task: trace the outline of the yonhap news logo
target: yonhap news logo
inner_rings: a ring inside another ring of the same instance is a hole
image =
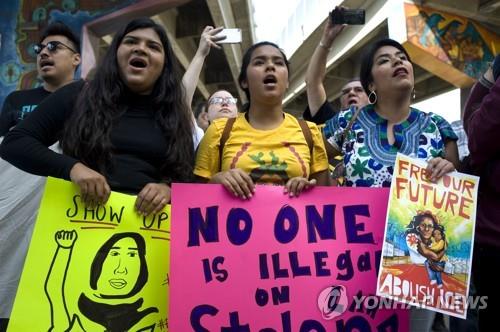
[[[347,310],[348,306],[348,298],[346,288],[342,285],[335,285],[325,288],[318,296],[318,307],[322,314],[323,319],[330,320],[335,318],[343,314]]]

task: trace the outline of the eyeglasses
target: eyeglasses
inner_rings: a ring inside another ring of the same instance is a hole
[[[237,98],[231,97],[214,97],[209,100],[209,104],[212,105],[218,104],[221,105],[223,104],[236,105],[237,101]]]
[[[357,87],[352,87],[344,89],[341,92],[342,95],[346,95],[353,91],[356,93],[360,93],[364,92],[364,89],[361,87],[355,86]]]
[[[41,53],[44,48],[46,47],[49,52],[54,52],[59,48],[61,48],[58,46],[62,46],[70,50],[75,53],[79,53],[77,51],[65,44],[59,41],[51,41],[46,44],[44,44],[40,43],[33,46],[34,51],[37,55]]]
[[[420,227],[424,229],[433,229],[434,227],[434,225],[432,224],[426,224],[422,223],[421,225],[420,223]]]

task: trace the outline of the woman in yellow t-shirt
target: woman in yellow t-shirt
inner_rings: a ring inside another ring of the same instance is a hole
[[[248,110],[238,116],[235,120],[217,119],[208,128],[198,149],[194,173],[202,181],[222,184],[237,197],[247,199],[251,197],[256,183],[265,183],[285,186],[283,191],[291,196],[297,196],[308,187],[316,185],[329,185],[328,162],[321,134],[315,124],[299,120],[283,111],[282,102],[288,83],[289,64],[286,57],[276,44],[268,42],[260,42],[249,48],[243,57],[242,66],[238,80],[249,101]]]

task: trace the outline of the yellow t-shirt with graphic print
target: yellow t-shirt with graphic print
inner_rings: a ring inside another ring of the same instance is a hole
[[[224,171],[238,167],[251,176],[255,183],[269,183],[279,185],[284,185],[291,178],[299,176],[309,178],[310,174],[320,172],[328,169],[328,162],[321,134],[315,124],[307,122],[310,129],[313,142],[313,148],[311,154],[306,140],[297,119],[289,114],[285,113],[284,120],[279,127],[271,130],[258,130],[253,128],[246,119],[244,114],[239,114],[235,121],[230,134],[225,144],[222,156],[222,167],[219,167],[219,147],[222,134],[228,118],[215,119],[207,130],[198,148],[194,173],[196,175],[208,179],[221,170]]]

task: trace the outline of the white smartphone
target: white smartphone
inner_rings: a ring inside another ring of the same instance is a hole
[[[226,36],[226,38],[217,42],[217,43],[221,44],[226,43],[241,43],[242,39],[241,33],[241,29],[237,28],[232,28],[230,29],[224,29],[219,33],[215,36]]]

